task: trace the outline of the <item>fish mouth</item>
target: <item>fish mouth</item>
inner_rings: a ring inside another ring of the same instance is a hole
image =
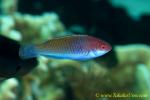
[[[93,52],[95,56],[101,56],[107,53],[109,51],[103,50],[94,50]]]
[[[112,49],[112,47],[110,46],[106,53],[111,51]]]
[[[107,52],[111,51],[112,50],[112,46],[108,43],[107,42],[108,48]]]

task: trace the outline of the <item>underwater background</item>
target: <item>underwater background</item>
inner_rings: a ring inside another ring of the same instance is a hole
[[[15,77],[10,77],[0,82],[0,100],[123,100],[150,100],[150,28],[150,0],[0,0],[0,36],[4,36],[5,38],[13,40],[22,45],[23,44],[40,43],[52,38],[76,34],[89,35],[106,41],[112,45],[112,50],[105,55],[91,60],[84,61],[80,61],[56,59],[50,59],[43,57],[37,57],[36,60],[37,64],[31,63],[35,66],[32,70],[28,71],[32,65],[30,64],[23,64],[24,68],[20,73],[15,75]],[[9,53],[16,49],[7,49],[8,45],[7,44],[3,45],[3,39],[0,37],[0,52],[8,51],[7,54],[0,53],[0,77],[4,78],[4,76],[11,75],[9,72],[13,71],[14,61],[10,60]],[[3,68],[7,63],[9,71],[4,74]],[[19,55],[10,55],[16,57]],[[21,76],[22,73],[26,75]]]

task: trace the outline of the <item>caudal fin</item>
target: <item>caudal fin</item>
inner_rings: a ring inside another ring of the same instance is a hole
[[[19,50],[19,55],[22,59],[26,59],[33,58],[37,56],[36,47],[33,45],[28,45],[24,46],[21,46]]]

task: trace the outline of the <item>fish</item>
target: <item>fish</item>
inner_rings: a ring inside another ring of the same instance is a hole
[[[49,40],[43,43],[39,44],[31,44],[23,46],[19,49],[19,55],[21,59],[27,59],[40,56],[44,56],[50,58],[62,59],[79,60],[87,60],[95,58],[103,55],[110,51],[112,47],[111,46],[111,45],[103,40],[87,35],[73,35],[69,36],[65,36],[52,39]]]

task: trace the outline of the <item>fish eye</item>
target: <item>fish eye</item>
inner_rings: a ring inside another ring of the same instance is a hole
[[[101,45],[100,47],[102,50],[106,49],[106,46],[105,45]]]

